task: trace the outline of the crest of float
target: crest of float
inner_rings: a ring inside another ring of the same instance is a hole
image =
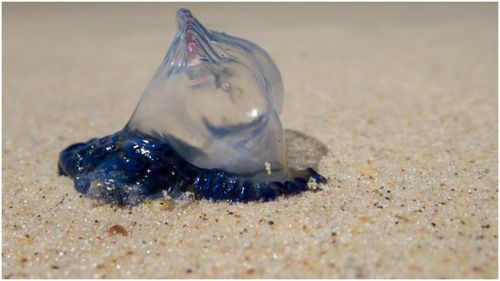
[[[187,9],[182,9],[177,12],[178,29],[175,38],[159,68],[150,82],[125,129],[131,132],[139,132],[167,142],[187,161],[198,167],[208,169],[220,169],[249,179],[261,181],[286,180],[288,176],[285,151],[285,143],[282,126],[279,117],[283,102],[283,88],[279,70],[270,57],[262,48],[248,41],[221,33],[207,30]]]

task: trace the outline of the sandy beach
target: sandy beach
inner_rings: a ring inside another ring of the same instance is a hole
[[[137,4],[57,3],[3,3],[3,101],[2,278],[332,278],[498,278],[498,122],[497,3],[421,4],[345,3],[299,4],[229,3],[225,4],[173,3]],[[253,41],[268,51],[280,68],[286,93],[281,119],[286,130],[288,161],[293,168],[313,164],[329,183],[304,194],[267,203],[230,204],[198,200],[173,201],[166,198],[128,208],[97,204],[75,192],[71,178],[57,176],[58,153],[70,144],[110,134],[123,128],[165,53],[176,31],[175,11],[186,6],[206,27]]]

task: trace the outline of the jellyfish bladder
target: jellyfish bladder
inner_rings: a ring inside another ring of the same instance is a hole
[[[318,181],[325,179],[311,169],[297,177],[287,169],[283,129],[279,117],[283,103],[283,87],[279,70],[269,55],[260,47],[249,41],[206,29],[186,8],[177,12],[177,33],[162,63],[149,83],[132,116],[123,130],[111,136],[71,146],[62,152],[59,164],[61,173],[73,176],[78,190],[90,196],[103,198],[107,201],[126,203],[141,201],[147,196],[160,190],[166,190],[176,194],[192,189],[198,197],[244,201],[248,200],[271,199],[277,195],[295,193],[306,190],[308,177],[312,177]],[[151,167],[156,167],[156,173],[151,174]],[[173,176],[164,179],[165,173]],[[130,162],[134,169],[130,172]]]
[[[278,114],[281,110],[283,97],[283,89],[279,70],[266,52],[258,46],[248,41],[216,32],[208,31],[187,9],[180,9],[177,14],[178,28],[176,36],[161,65],[148,86],[127,126],[128,130],[151,135],[168,142],[186,160],[192,164],[202,168],[217,168],[254,180],[286,180],[287,171],[283,130]],[[265,168],[265,163],[269,163],[272,171],[269,175]]]

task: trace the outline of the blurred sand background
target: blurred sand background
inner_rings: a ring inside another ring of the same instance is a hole
[[[194,3],[174,4],[53,4],[3,3],[3,103],[2,278],[115,277],[320,277],[411,278],[415,277],[496,278],[498,257],[497,118],[497,3],[425,4],[342,3],[328,4],[198,4]],[[144,89],[164,55],[175,33],[175,12],[178,7],[189,7],[205,26],[256,42],[270,53],[281,70],[285,87],[285,101],[282,122],[287,130],[289,160],[296,164],[318,162],[318,170],[330,180],[321,190],[268,203],[234,204],[191,201],[176,202],[163,200],[123,209],[108,205],[97,206],[74,191],[72,179],[57,176],[58,153],[69,144],[116,132],[125,125]]]

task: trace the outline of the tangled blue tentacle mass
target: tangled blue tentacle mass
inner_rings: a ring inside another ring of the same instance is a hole
[[[222,200],[240,202],[274,200],[277,196],[295,194],[308,190],[307,183],[311,177],[318,183],[325,183],[326,179],[311,168],[305,170],[289,181],[281,182],[254,182],[247,180],[240,180],[238,176],[216,169],[204,169],[194,166],[183,159],[173,150],[169,144],[144,135],[121,131],[102,138],[94,138],[85,143],[77,143],[68,147],[60,153],[59,164],[59,173],[73,178],[76,190],[91,198],[107,203],[112,203],[120,205],[134,205],[148,199],[153,199],[161,195],[162,191],[166,191],[171,197],[176,198],[187,192],[193,192],[196,198],[203,198],[217,201]]]

